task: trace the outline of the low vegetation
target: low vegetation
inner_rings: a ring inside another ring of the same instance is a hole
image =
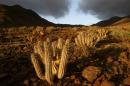
[[[0,29],[1,42],[0,47],[0,79],[4,80],[0,82],[4,86],[12,85],[16,86],[20,85],[33,86],[39,86],[58,85],[62,86],[62,85],[66,86],[79,85],[85,86],[89,85],[100,86],[104,86],[107,84],[111,85],[109,86],[129,85],[129,81],[130,55],[130,31],[129,26],[124,26],[98,27],[94,26],[86,27],[85,26],[81,27],[52,27],[54,26],[47,27],[43,27],[39,26],[35,27],[28,27],[24,27],[14,28],[15,27],[10,28],[6,28]],[[8,80],[9,82],[4,83]]]

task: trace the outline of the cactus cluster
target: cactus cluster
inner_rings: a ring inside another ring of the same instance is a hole
[[[86,55],[87,51],[88,48],[95,47],[95,46],[97,43],[98,42],[107,37],[107,35],[108,31],[104,29],[98,29],[100,30],[93,31],[89,33],[90,32],[79,32],[79,33],[75,39],[75,42],[77,46],[81,47],[82,50],[85,55]]]
[[[105,38],[106,38],[108,31],[107,31],[103,29],[99,29],[99,30],[94,31],[90,33],[86,31],[82,32],[81,32],[75,37],[75,41],[70,43],[70,39],[63,40],[62,38],[57,39],[59,40],[54,41],[50,41],[50,40],[48,37],[47,39],[43,41],[39,41],[35,44],[34,49],[34,53],[31,55],[32,63],[36,71],[37,76],[41,79],[43,80],[46,79],[50,84],[54,84],[53,83],[54,76],[56,76],[60,79],[62,79],[63,78],[67,67],[66,67],[68,63],[69,58],[73,53],[70,52],[73,51],[73,50],[75,46],[75,44],[83,51],[83,55],[87,55],[88,49],[89,48],[93,47],[97,44],[96,43]],[[43,72],[38,59],[38,55],[39,56],[42,63],[44,64],[45,68],[45,73],[43,73]],[[73,45],[74,45],[74,46],[70,46]]]
[[[70,44],[69,46],[70,42],[70,39],[68,39],[64,42],[66,43],[63,43],[63,39],[61,38],[58,39],[58,41],[51,42],[49,38],[47,38],[46,41],[38,41],[34,47],[34,53],[31,54],[31,60],[34,67],[37,75],[40,79],[44,80],[45,79],[49,82],[47,83],[53,84],[53,79],[56,74],[58,78],[61,79],[64,77],[65,72],[69,57],[69,50]],[[43,72],[38,60],[38,56],[37,58],[38,55],[41,59],[43,64],[44,64],[45,68],[45,75]]]

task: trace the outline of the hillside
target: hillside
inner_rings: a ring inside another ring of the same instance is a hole
[[[130,24],[130,16],[120,17],[116,16],[111,18],[110,19],[101,21],[93,25],[96,26],[108,26],[119,25],[126,24],[126,23]]]
[[[18,5],[11,6],[1,5],[0,6],[0,27],[9,27],[14,26],[12,27],[19,26],[35,26],[41,25],[43,26],[48,25],[52,25],[54,24],[50,22],[45,19],[42,18],[34,12],[32,10],[26,9]]]

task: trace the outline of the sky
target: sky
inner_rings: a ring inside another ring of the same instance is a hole
[[[68,24],[75,24],[90,25],[96,23],[100,21],[101,20],[92,15],[88,13],[89,14],[86,14],[78,10],[78,8],[79,0],[71,0],[72,3],[70,9],[69,8],[69,13],[66,15],[60,18],[56,18],[51,16],[45,16],[41,14],[42,17],[46,18],[46,19],[55,23]]]
[[[130,15],[130,0],[0,0],[0,4],[13,5],[17,4],[23,6],[25,8],[30,9],[34,11],[40,15],[41,17],[46,19],[50,21],[55,23],[68,24],[77,24],[90,25],[99,22],[99,21],[108,19],[114,16],[123,16]]]

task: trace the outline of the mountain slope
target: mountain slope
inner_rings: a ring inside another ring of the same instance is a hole
[[[16,26],[30,26],[45,25],[51,25],[54,24],[42,18],[34,12],[31,10],[26,9],[21,7],[22,6],[16,5],[12,6],[0,5],[0,26],[4,27],[7,26],[5,27]]]
[[[122,25],[128,23],[130,23],[130,16],[120,17],[117,16],[113,17],[107,20],[101,21],[93,25],[96,26],[109,26],[118,25]]]

